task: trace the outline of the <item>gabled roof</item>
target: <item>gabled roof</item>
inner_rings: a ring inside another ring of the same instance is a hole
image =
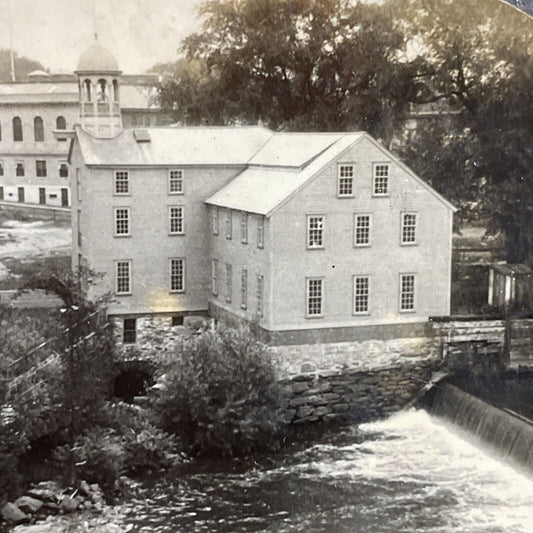
[[[271,166],[256,166],[252,163],[250,167],[235,178],[227,185],[208,199],[206,203],[223,207],[261,214],[269,216],[272,212],[297,191],[310,179],[359,139],[363,137],[363,133],[358,133],[331,134],[327,135],[317,134],[309,134],[277,133],[251,161],[260,161],[265,165],[268,160],[267,155],[272,156],[272,150],[274,146],[280,150],[280,161],[287,163],[291,158],[289,153],[286,157],[283,153],[290,146],[295,149],[295,156],[291,163],[300,162],[301,166],[275,166],[275,161]],[[310,145],[314,150],[307,149],[306,144]],[[310,141],[311,136],[316,138]]]
[[[133,129],[124,129],[112,142],[104,139],[96,139],[77,126],[76,131],[83,157],[87,165],[116,166],[157,165],[173,166],[200,165],[222,165],[245,166],[255,153],[262,147],[272,134],[270,130],[260,127],[195,127],[191,128],[153,127],[147,129],[150,138],[149,142],[137,142]]]

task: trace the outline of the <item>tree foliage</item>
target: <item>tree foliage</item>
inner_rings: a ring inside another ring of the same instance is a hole
[[[177,62],[172,73],[166,76],[161,88],[161,100],[165,108],[173,110],[177,119],[184,123],[204,122],[215,124],[263,122],[273,128],[333,130],[364,129],[379,137],[389,139],[395,124],[404,118],[410,98],[417,92],[413,74],[419,65],[405,61],[403,36],[395,27],[392,11],[381,6],[360,3],[355,5],[345,0],[211,0],[203,4],[201,14],[204,18],[203,32],[189,36],[182,47],[187,57]]]
[[[214,332],[206,332],[195,338],[183,341],[176,349],[175,360],[166,373],[166,388],[162,394],[158,407],[164,427],[180,436],[190,454],[242,455],[263,449],[274,449],[280,445],[280,433],[283,427],[282,399],[273,365],[265,346],[256,341],[248,329],[235,330],[220,328]]]
[[[14,52],[14,66],[16,81],[27,81],[29,73],[35,70],[44,70],[43,65],[37,61],[29,59]],[[10,51],[7,49],[0,49],[0,82],[3,83],[12,81],[11,76],[11,64]]]

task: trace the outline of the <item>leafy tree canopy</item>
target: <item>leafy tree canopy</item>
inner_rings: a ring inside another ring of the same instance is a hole
[[[44,70],[43,66],[40,62],[29,59],[14,52],[14,66],[16,81],[26,81],[29,73],[35,70]],[[0,82],[2,83],[11,81],[11,66],[10,51],[7,49],[0,49]]]

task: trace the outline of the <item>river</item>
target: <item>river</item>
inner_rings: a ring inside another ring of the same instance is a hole
[[[456,430],[421,410],[396,414],[386,420],[319,434],[310,441],[293,443],[279,453],[257,458],[253,461],[205,462],[189,465],[143,485],[138,495],[121,507],[116,520],[122,531],[138,533],[249,532],[304,533],[333,532],[372,532],[513,533],[533,531],[533,479],[492,457]]]

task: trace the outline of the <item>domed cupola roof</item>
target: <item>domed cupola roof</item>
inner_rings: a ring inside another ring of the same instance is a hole
[[[105,48],[98,44],[94,44],[83,53],[80,58],[78,63],[77,72],[119,72],[118,64],[114,56]]]

